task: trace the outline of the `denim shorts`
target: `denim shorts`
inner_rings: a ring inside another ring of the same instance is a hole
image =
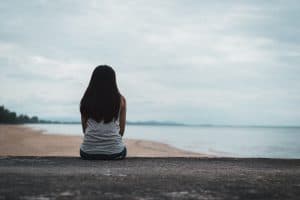
[[[80,155],[82,159],[89,160],[120,160],[125,158],[127,154],[127,150],[125,146],[123,150],[123,151],[119,152],[121,153],[112,154],[106,155],[108,154],[90,154],[85,152],[80,149]]]

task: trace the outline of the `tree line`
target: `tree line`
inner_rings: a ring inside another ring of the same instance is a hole
[[[30,116],[22,114],[18,115],[17,116],[16,112],[12,112],[4,107],[5,106],[0,106],[0,123],[13,124],[31,123],[39,123],[40,121],[37,116],[30,117]]]

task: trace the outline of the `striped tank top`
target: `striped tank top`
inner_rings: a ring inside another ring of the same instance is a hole
[[[90,118],[87,121],[87,126],[84,135],[83,143],[81,145],[80,149],[86,153],[93,154],[103,154],[107,155],[119,153],[123,150],[125,146],[122,140],[122,138],[118,131],[120,131],[119,120],[108,122],[110,123],[104,123],[103,121],[99,122],[96,121]]]

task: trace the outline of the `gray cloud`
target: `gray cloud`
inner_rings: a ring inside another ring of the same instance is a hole
[[[79,119],[78,104],[88,82],[92,71],[96,65],[104,63],[112,65],[116,69],[120,90],[128,98],[128,120],[171,120],[189,123],[256,124],[300,124],[300,111],[297,103],[300,99],[300,81],[298,77],[300,58],[299,36],[300,26],[298,19],[300,4],[296,1],[228,1],[224,2],[216,1],[205,2],[199,1],[116,1],[48,1],[8,1],[0,3],[0,63],[1,93],[0,102],[18,111],[47,118]]]

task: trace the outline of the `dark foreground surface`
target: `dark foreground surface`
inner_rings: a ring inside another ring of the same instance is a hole
[[[207,158],[128,158],[122,161],[83,161],[78,158],[64,157],[0,157],[0,199],[23,199],[27,200],[66,199],[160,199],[275,199],[300,199],[300,160],[260,159]]]

